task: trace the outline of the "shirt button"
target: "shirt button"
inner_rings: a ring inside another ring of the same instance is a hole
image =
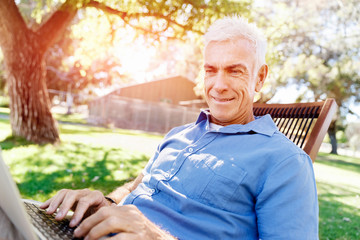
[[[169,177],[169,173],[164,173],[164,175],[167,179]]]
[[[188,149],[190,153],[192,153],[194,149],[192,148],[190,148]]]
[[[150,193],[154,193],[155,191],[156,190],[152,189],[151,188]]]

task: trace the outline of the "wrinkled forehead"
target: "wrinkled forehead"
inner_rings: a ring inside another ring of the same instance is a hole
[[[235,40],[213,41],[209,42],[205,49],[204,54],[204,66],[211,66],[219,68],[224,68],[235,65],[241,65],[245,67],[250,71],[252,71],[255,69],[256,61],[256,49],[254,43],[245,38],[239,38]]]

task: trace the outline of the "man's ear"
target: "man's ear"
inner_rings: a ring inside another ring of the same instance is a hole
[[[268,66],[265,64],[263,64],[259,70],[257,74],[256,82],[255,91],[258,92],[260,91],[264,83],[268,73]]]

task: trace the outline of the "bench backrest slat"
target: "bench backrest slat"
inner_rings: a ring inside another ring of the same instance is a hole
[[[334,99],[330,98],[323,102],[300,103],[286,104],[264,104],[254,103],[254,116],[261,116],[270,114],[281,132],[285,134],[288,138],[310,155],[312,161],[315,161],[318,151],[327,131],[337,107],[336,103]]]

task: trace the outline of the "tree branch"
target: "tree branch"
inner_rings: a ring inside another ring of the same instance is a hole
[[[99,1],[90,0],[89,2],[84,5],[84,7],[93,7],[101,10],[107,13],[116,15],[122,18],[123,20],[127,15],[128,17],[128,13],[123,11],[112,8],[108,6],[103,3],[97,2]]]
[[[192,25],[182,24],[172,18],[174,12],[180,10],[177,8],[166,15],[158,12],[144,12],[130,13],[110,7],[103,3],[95,0],[89,0],[80,7],[93,7],[101,10],[106,13],[117,15],[128,25],[145,33],[150,34],[157,35],[158,37],[172,26],[176,26],[184,30],[189,30]],[[40,47],[39,50],[44,52],[58,40],[62,35],[66,28],[71,22],[77,12],[78,8],[76,4],[74,4],[74,0],[66,0],[51,16],[50,18],[41,25],[35,33]],[[6,0],[6,3],[0,5],[0,30],[0,34],[4,35],[10,32],[19,35],[19,29],[24,30],[20,32],[28,31],[26,32],[33,32],[28,29],[14,1],[10,0]],[[151,28],[145,28],[130,22],[131,19],[137,19],[141,17],[152,17],[158,19],[162,19],[166,21],[166,25],[160,30],[154,30]],[[202,34],[201,31],[194,29],[191,31]],[[5,41],[1,37],[0,43],[1,45]],[[6,21],[11,21],[11,24],[10,24]],[[17,17],[13,19],[15,15]]]
[[[141,16],[150,17],[155,17],[155,15],[154,14],[140,13],[135,13],[129,14],[126,12],[112,8],[104,4],[97,1],[91,0],[84,6],[87,7],[93,7],[103,11],[104,12],[118,16],[124,21],[124,23],[130,26],[135,29],[142,31],[145,33],[150,33],[155,35],[159,35],[161,33],[165,31],[169,28],[169,22],[167,22],[167,26],[163,29],[155,32],[149,29],[144,28],[130,23],[130,19],[137,18]]]
[[[40,45],[42,50],[45,51],[57,41],[62,35],[65,30],[71,22],[75,16],[77,12],[77,7],[73,4],[71,0],[66,0],[66,2],[62,4],[58,10],[54,12],[48,20],[38,29],[37,34],[39,39]]]
[[[12,45],[16,44],[16,39],[26,36],[26,34],[29,30],[27,29],[26,24],[21,15],[15,3],[15,1],[11,0],[1,1],[0,8],[0,43],[0,47],[4,48],[8,48]],[[9,37],[3,37],[7,35]]]
[[[90,0],[89,2],[84,5],[84,7],[93,7],[102,10],[102,11],[107,13],[116,15],[120,17],[125,23],[134,28],[142,31],[146,33],[151,33],[155,35],[157,35],[164,32],[169,28],[171,24],[175,25],[183,29],[187,29],[190,27],[189,26],[181,24],[171,18],[171,16],[173,12],[167,15],[164,15],[160,13],[148,12],[129,13],[127,12],[112,8],[108,6],[103,3],[93,0]],[[154,32],[153,30],[144,28],[139,26],[135,26],[134,24],[130,24],[130,20],[133,19],[137,19],[140,17],[152,17],[165,20],[168,24],[162,29]],[[200,34],[203,34],[203,32],[197,30],[192,31]]]

